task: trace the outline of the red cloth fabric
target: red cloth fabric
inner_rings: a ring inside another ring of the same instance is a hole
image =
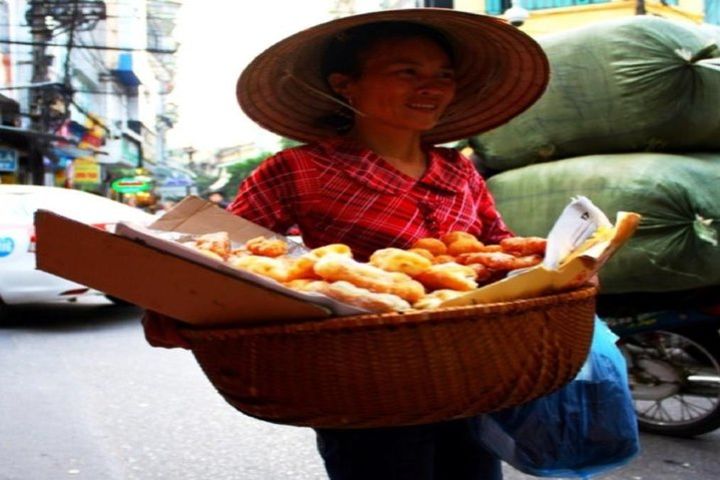
[[[457,230],[470,232],[486,243],[495,243],[512,234],[502,220],[484,181],[469,160],[453,149],[431,147],[427,149],[429,163],[425,174],[418,180],[403,174],[372,151],[342,138],[285,150],[267,159],[241,185],[234,201],[228,208],[231,212],[279,233],[283,233],[296,224],[306,245],[313,248],[333,243],[344,243],[351,247],[356,258],[365,261],[374,250],[390,247],[407,248],[416,240],[425,237],[438,237],[448,232]]]

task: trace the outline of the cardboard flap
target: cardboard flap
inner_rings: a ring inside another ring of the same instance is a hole
[[[47,211],[39,210],[35,216],[37,239],[37,263],[39,269],[64,277],[145,308],[156,311],[194,325],[253,324],[300,321],[330,316],[330,310],[321,306],[306,302],[228,275],[205,266]]]
[[[237,242],[243,242],[251,238],[263,235],[267,237],[283,237],[277,233],[232,214],[212,203],[195,196],[188,196],[148,227],[155,230],[172,231],[193,234],[201,234],[216,231],[227,231],[232,241]]]

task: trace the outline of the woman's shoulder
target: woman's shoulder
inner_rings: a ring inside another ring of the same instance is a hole
[[[266,161],[267,162],[289,166],[307,166],[314,164],[321,163],[328,160],[327,147],[322,142],[316,143],[304,144],[284,149],[269,157]]]
[[[475,166],[469,158],[455,148],[434,146],[429,148],[429,152],[444,164],[444,168],[452,170],[465,175],[475,176],[477,173]]]

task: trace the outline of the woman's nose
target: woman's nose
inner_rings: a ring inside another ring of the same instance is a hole
[[[454,82],[446,78],[430,77],[422,80],[418,86],[418,93],[425,95],[438,95],[443,94],[454,88]]]

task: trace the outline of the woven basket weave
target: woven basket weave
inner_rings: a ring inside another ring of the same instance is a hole
[[[189,342],[195,356],[208,378],[229,403],[245,414],[276,423],[327,428],[360,428],[428,423],[470,416],[523,403],[553,391],[571,380],[584,362],[591,342],[595,309],[595,288],[585,288],[577,291],[518,301],[414,313],[352,316],[270,327],[218,329],[183,329],[182,334]]]

